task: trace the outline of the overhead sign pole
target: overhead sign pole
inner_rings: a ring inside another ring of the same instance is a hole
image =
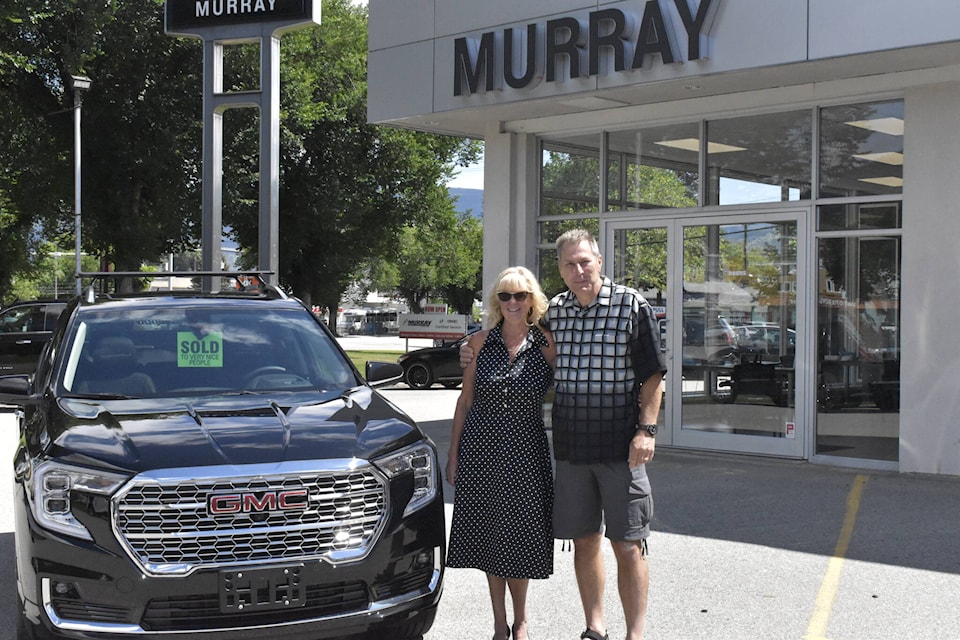
[[[260,114],[259,158],[260,164],[258,263],[260,272],[269,273],[268,279],[275,283],[279,267],[279,196],[280,36],[287,31],[320,23],[322,0],[165,0],[165,32],[169,35],[201,38],[204,43],[202,217],[202,271],[220,271],[220,265],[215,263],[220,255],[222,228],[223,139],[222,128],[223,113],[230,108],[258,107]],[[257,91],[223,92],[223,53],[224,45],[260,42],[260,86]]]

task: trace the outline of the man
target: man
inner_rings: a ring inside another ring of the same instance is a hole
[[[646,552],[653,503],[645,466],[654,456],[656,427],[661,401],[661,382],[666,369],[660,350],[659,331],[653,309],[635,290],[615,284],[601,274],[602,260],[596,240],[588,230],[573,229],[556,239],[559,270],[568,290],[552,298],[546,318],[557,345],[555,376],[556,391],[552,417],[553,440],[556,463],[554,529],[556,538],[573,539],[575,571],[587,627],[580,637],[584,640],[608,640],[602,607],[605,576],[601,545],[604,532],[611,541],[618,568],[618,587],[627,627],[627,640],[642,639],[649,579]],[[468,350],[461,350],[461,361],[469,362],[474,355]]]

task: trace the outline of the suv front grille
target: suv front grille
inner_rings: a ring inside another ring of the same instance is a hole
[[[347,468],[353,461],[344,461],[339,467],[321,470],[280,472],[272,464],[270,474],[256,473],[257,469],[236,468],[250,473],[234,477],[199,477],[198,472],[222,473],[223,467],[148,473],[136,477],[112,500],[116,534],[133,559],[150,575],[184,575],[200,568],[299,561],[321,557],[333,562],[362,558],[370,550],[382,527],[386,511],[385,482],[373,467]],[[215,496],[222,508],[215,514],[209,505]],[[284,508],[279,506],[287,495],[297,496]]]

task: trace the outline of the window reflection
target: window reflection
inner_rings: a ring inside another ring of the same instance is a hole
[[[560,136],[543,142],[538,237],[539,272],[547,294],[563,290],[552,243],[565,229],[583,226],[598,234],[602,219],[617,220],[616,211],[643,211],[636,220],[665,219],[664,209],[797,201],[818,198],[847,198],[814,202],[817,268],[805,279],[817,288],[816,329],[797,335],[797,299],[813,300],[797,287],[798,226],[779,215],[750,215],[750,223],[725,224],[726,212],[718,212],[713,224],[683,226],[682,274],[670,274],[683,282],[682,307],[671,311],[672,321],[682,324],[680,351],[683,363],[680,429],[794,438],[796,397],[807,399],[805,419],[816,406],[815,453],[884,460],[898,460],[900,335],[899,330],[900,245],[904,118],[903,100],[896,100]],[[659,229],[617,231],[606,255],[619,279],[654,296],[667,279]],[[808,375],[794,376],[796,358]],[[798,341],[812,348],[797,354]],[[687,211],[671,217],[683,224]],[[820,137],[813,138],[815,116]],[[819,184],[811,184],[816,167]],[[808,308],[801,316],[814,320]],[[645,215],[654,208],[662,215]]]
[[[901,225],[900,208],[899,203],[877,203],[873,204],[829,205],[818,207],[817,226],[818,231],[846,231],[880,229],[899,229]]]
[[[682,428],[767,437],[794,437],[796,322],[796,224],[792,222],[768,222],[685,227],[682,316]]]
[[[598,238],[599,234],[600,176],[600,155],[601,133],[569,136],[542,144],[540,175],[540,216],[538,222],[538,233],[540,250],[538,254],[538,272],[544,292],[550,295],[563,291],[565,287],[557,269],[554,242],[564,231],[575,228],[587,228]]]
[[[824,198],[896,194],[902,193],[903,175],[903,101],[897,101],[828,107],[820,110],[820,179],[819,196]]]
[[[600,135],[596,134],[583,140],[577,140],[564,143],[545,143],[542,150],[541,171],[541,216],[555,216],[599,212],[600,180],[600,158],[599,151]],[[593,142],[587,147],[586,142]]]
[[[614,234],[613,261],[614,281],[636,289],[655,307],[664,307],[667,282],[667,229],[662,227],[619,230]]]
[[[765,202],[793,201],[810,198],[812,143],[812,113],[804,110],[709,121],[707,125],[707,203],[714,205],[726,205]]]
[[[898,457],[900,378],[899,290],[900,286],[900,238],[888,236],[822,237],[818,242],[819,288],[818,300],[817,417],[816,453],[821,454],[895,461]]]
[[[608,136],[607,199],[608,211],[662,208],[696,207],[698,202],[699,176],[699,127],[696,122],[683,124],[610,132]]]

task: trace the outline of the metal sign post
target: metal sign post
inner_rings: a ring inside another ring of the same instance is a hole
[[[280,37],[284,32],[320,23],[321,0],[166,0],[165,7],[165,31],[168,35],[198,37],[204,41],[203,126],[202,270],[209,272],[219,270],[220,264],[214,264],[220,254],[222,229],[223,135],[223,114],[227,109],[255,107],[260,111],[259,157],[260,165],[258,266],[260,271],[276,275],[278,271],[279,194]],[[223,51],[225,46],[260,41],[260,90],[236,92],[223,92]]]

